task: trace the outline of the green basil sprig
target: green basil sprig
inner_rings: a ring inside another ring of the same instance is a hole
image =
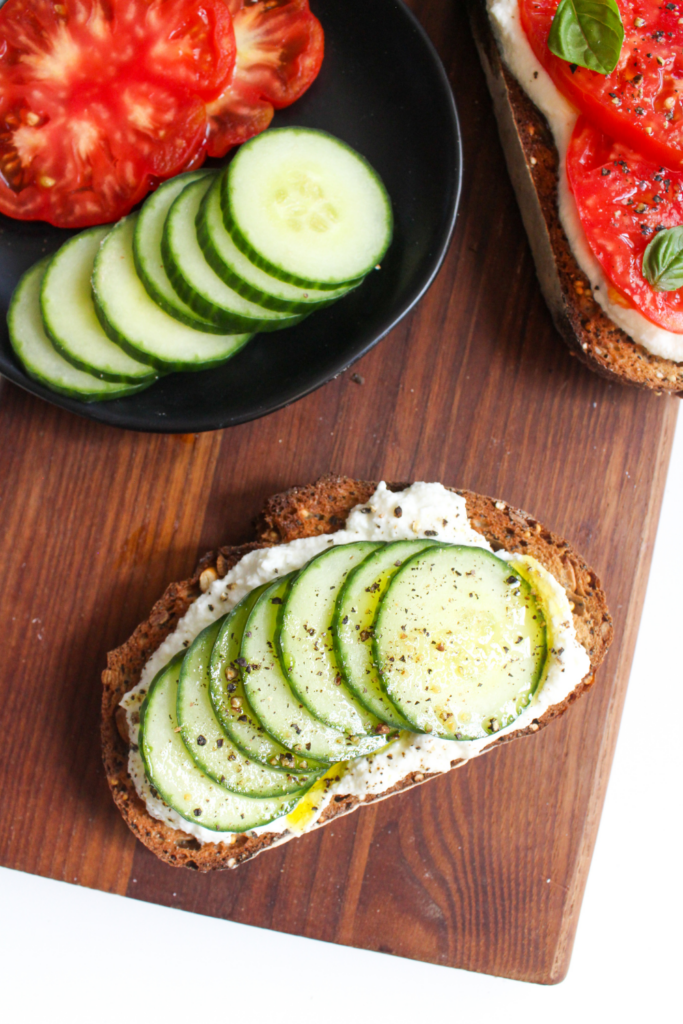
[[[674,291],[683,287],[683,226],[678,226],[657,233],[645,250],[643,257],[642,269],[643,275],[651,286],[657,291]]]
[[[548,40],[548,47],[554,54],[571,63],[605,75],[610,74],[615,68],[618,62],[624,38],[624,29],[619,9],[615,0],[561,0],[552,23]]]

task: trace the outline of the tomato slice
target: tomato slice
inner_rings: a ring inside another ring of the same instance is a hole
[[[559,0],[519,0],[521,21],[535,54],[562,93],[609,136],[627,144],[658,164],[683,169],[683,0],[676,3],[651,0],[617,0],[625,31],[620,60],[614,72],[606,76],[572,65],[552,54],[547,45],[551,25]]]
[[[581,222],[589,244],[611,285],[610,296],[616,303],[637,308],[648,320],[661,327],[677,333],[683,333],[683,291],[661,292],[653,290],[642,274],[643,253],[657,231],[683,224],[683,172],[667,170],[626,146],[607,137],[584,117],[579,117],[569,144],[566,164],[569,184],[576,201]]]
[[[218,99],[208,105],[209,127],[208,153],[212,156],[222,156],[233,146],[245,141],[268,127],[275,109],[285,107],[297,100],[316,78],[323,58],[324,38],[322,27],[309,8],[307,0],[226,0],[233,16],[237,55],[232,80]]]
[[[230,12],[222,0],[34,0],[9,0],[0,13],[0,211],[13,217],[47,220],[60,227],[80,227],[114,220],[123,215],[160,180],[202,161],[206,152],[206,102],[220,94],[234,69],[235,45]]]

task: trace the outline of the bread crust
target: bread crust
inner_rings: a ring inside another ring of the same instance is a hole
[[[485,0],[468,0],[471,25],[492,98],[506,161],[529,240],[541,289],[556,326],[572,353],[601,376],[662,394],[683,395],[683,364],[653,355],[612,322],[594,299],[590,283],[576,261],[559,218],[557,195],[559,158],[548,122],[503,63],[489,22]]]
[[[255,523],[256,542],[244,545],[223,547],[202,557],[192,578],[169,586],[148,617],[126,642],[108,654],[103,680],[101,733],[104,767],[113,798],[132,832],[165,863],[203,871],[234,867],[273,846],[293,838],[292,834],[265,833],[257,836],[241,835],[232,843],[201,843],[151,817],[137,794],[128,772],[128,747],[116,723],[120,700],[139,680],[144,665],[202,591],[200,581],[203,572],[210,578],[223,577],[247,552],[304,537],[334,532],[342,527],[352,507],[367,501],[376,489],[377,484],[328,474],[311,485],[296,487],[270,498]],[[467,491],[455,491],[465,497],[470,523],[485,536],[495,550],[519,551],[533,556],[555,576],[565,589],[573,606],[573,617],[578,638],[589,654],[592,669],[561,704],[554,705],[526,729],[494,740],[491,747],[539,730],[561,714],[594,683],[595,671],[603,659],[613,636],[612,622],[598,578],[566,541],[553,534],[530,516],[500,501]],[[413,771],[384,793],[364,797],[338,797],[327,807],[316,828],[366,803],[374,802],[426,781],[434,776]],[[393,484],[391,490],[402,490],[408,484]],[[452,761],[451,768],[463,762]]]

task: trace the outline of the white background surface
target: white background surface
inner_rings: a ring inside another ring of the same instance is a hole
[[[391,1024],[495,1018],[509,1024],[592,1024],[596,1022],[671,1022],[682,1019],[679,976],[683,959],[681,884],[681,769],[683,758],[677,722],[681,712],[683,608],[683,420],[680,416],[637,650],[601,826],[587,887],[569,975],[560,986],[544,987],[493,978],[255,929],[0,869],[0,1014],[5,1021],[104,1024],[141,1019],[152,1024],[162,1020],[272,1021],[290,1024],[363,1024],[389,1013]],[[648,708],[645,729],[641,709]]]

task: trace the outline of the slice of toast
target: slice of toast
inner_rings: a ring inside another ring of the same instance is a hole
[[[120,700],[139,680],[142,669],[153,652],[171,632],[207,583],[224,576],[249,550],[340,530],[353,506],[366,502],[377,488],[375,483],[358,481],[345,477],[325,476],[312,485],[293,488],[268,500],[255,525],[256,541],[246,545],[222,548],[202,558],[192,579],[170,585],[145,622],[139,625],[129,640],[109,654],[103,677],[102,724],[103,756],[107,779],[117,806],[134,834],[167,864],[203,871],[236,866],[267,848],[295,837],[290,832],[240,836],[232,843],[201,843],[151,817],[137,794],[128,772],[128,747]],[[604,594],[595,574],[566,541],[562,540],[525,513],[496,500],[465,491],[457,491],[465,497],[471,525],[486,537],[494,550],[516,551],[532,555],[562,583],[573,605],[573,616],[578,639],[590,656],[591,670],[562,703],[552,706],[526,729],[492,740],[492,746],[524,734],[535,732],[563,713],[571,703],[588,689],[612,639],[612,625]],[[320,827],[339,815],[353,811],[362,803],[356,796],[337,797],[314,827]],[[363,803],[381,799],[434,777],[412,772],[386,792],[366,797]],[[391,490],[402,490],[407,484],[390,485]]]
[[[485,0],[468,0],[472,30],[492,98],[505,158],[529,240],[541,289],[558,330],[575,356],[601,375],[656,392],[683,395],[683,365],[651,354],[611,321],[594,299],[589,281],[576,261],[559,218],[557,198],[558,174],[558,155],[548,123],[503,63],[488,18]]]

